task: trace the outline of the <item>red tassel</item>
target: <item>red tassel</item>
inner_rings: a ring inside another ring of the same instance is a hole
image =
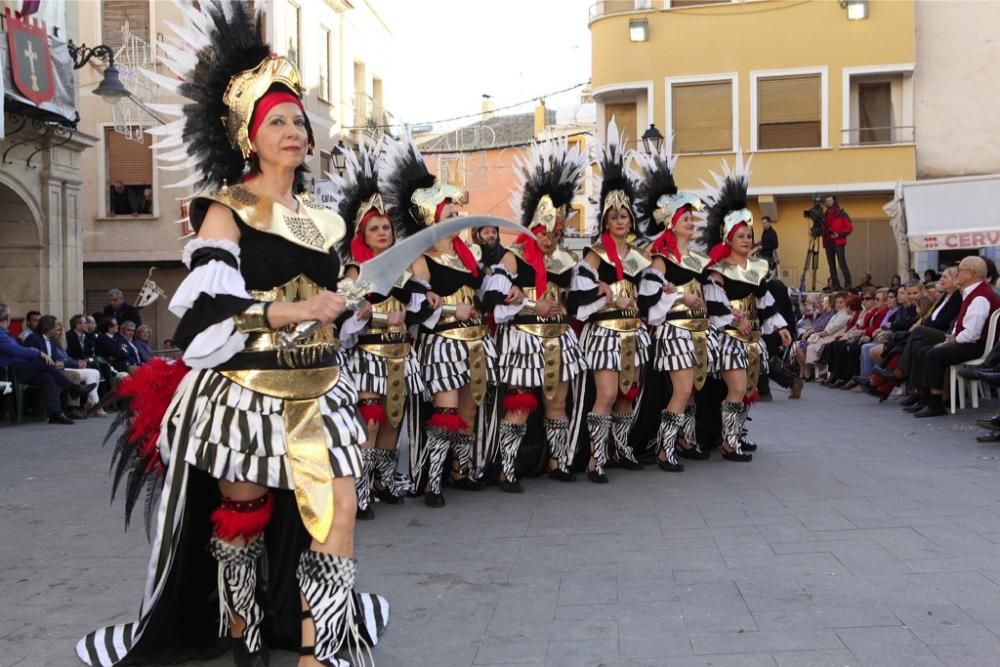
[[[504,397],[503,406],[505,412],[521,412],[526,414],[530,414],[537,410],[539,403],[537,398],[534,393],[526,392],[513,392],[508,394]]]
[[[224,540],[230,541],[238,537],[247,540],[261,533],[266,527],[272,515],[273,509],[273,496],[267,492],[265,502],[261,507],[247,511],[242,511],[227,507],[223,504],[211,513],[210,519],[214,527],[214,532],[216,536]]]
[[[633,385],[628,392],[624,392],[624,393],[619,390],[617,400],[621,401],[625,401],[634,402],[638,396],[640,390],[638,385]]]
[[[750,407],[757,403],[759,398],[759,393],[756,389],[752,394],[744,396],[743,400],[743,404],[748,407]]]
[[[130,376],[122,381],[115,390],[117,394],[128,401],[131,413],[129,421],[130,443],[136,443],[141,459],[147,461],[147,470],[162,469],[157,446],[161,423],[177,388],[184,377],[190,369],[181,362],[170,362],[155,356],[152,360],[141,366]]]
[[[467,432],[470,427],[460,415],[448,413],[436,412],[427,420],[427,426],[454,433]]]
[[[384,406],[380,403],[363,403],[358,406],[359,411],[366,424],[372,424],[381,425],[387,422],[387,418]]]

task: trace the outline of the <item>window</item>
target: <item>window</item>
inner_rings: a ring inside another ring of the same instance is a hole
[[[858,90],[860,143],[888,143],[891,139],[891,133],[893,122],[893,117],[891,93],[891,83],[887,82],[859,83]]]
[[[301,12],[299,7],[289,1],[287,8],[285,29],[287,36],[287,58],[298,66],[300,55],[300,16]]]
[[[331,70],[331,32],[328,28],[321,27],[320,32],[320,67],[318,96],[321,100],[329,102],[331,99],[329,74]]]
[[[148,44],[150,40],[150,7],[149,0],[105,0],[101,3],[102,19],[102,41],[116,52],[124,45],[128,35],[134,34]]]
[[[822,112],[821,75],[817,73],[801,75],[776,77],[762,77],[757,79],[757,149],[814,148],[822,147]]]
[[[334,170],[332,160],[332,153],[328,151],[324,151],[320,150],[320,178],[325,179],[329,177],[328,175],[334,173]]]
[[[674,136],[674,151],[678,153],[691,153],[733,150],[734,141],[733,132],[733,80],[674,83],[671,88],[671,126]]]
[[[154,215],[153,163],[151,147],[152,136],[145,133],[142,142],[131,140],[109,127],[104,130],[106,156],[107,192],[107,213],[109,217],[119,215]]]
[[[902,143],[912,143],[914,138],[913,87],[913,65],[891,65],[845,68],[843,72],[843,115],[842,146],[857,146]]]

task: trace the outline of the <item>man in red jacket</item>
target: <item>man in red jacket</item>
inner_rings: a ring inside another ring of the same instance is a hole
[[[946,370],[950,367],[982,356],[990,317],[994,311],[1000,309],[1000,299],[986,280],[987,266],[982,257],[973,256],[964,258],[959,266],[958,283],[963,298],[955,325],[945,339],[926,352],[923,363],[919,368],[913,369],[911,374],[918,392],[901,403],[906,411],[913,413],[917,417],[935,417],[947,414],[942,398]]]
[[[853,224],[849,216],[839,205],[835,196],[827,195],[824,199],[825,213],[822,225],[823,243],[834,290],[841,290],[841,284],[838,278],[836,262],[839,261],[840,269],[844,278],[844,288],[851,288],[852,281],[846,258],[846,250],[847,238],[853,230]]]

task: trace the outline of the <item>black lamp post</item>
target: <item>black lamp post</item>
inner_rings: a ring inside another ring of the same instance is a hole
[[[347,161],[346,153],[349,150],[341,138],[333,149],[331,155],[332,167],[342,176],[346,169]]]
[[[641,138],[643,143],[644,151],[648,154],[660,151],[664,140],[663,136],[652,122],[648,128],[643,134]]]
[[[70,40],[67,47],[73,61],[74,69],[79,69],[86,65],[91,59],[95,59],[107,62],[101,82],[93,92],[108,102],[113,104],[120,99],[130,97],[131,94],[121,81],[118,70],[114,63],[114,52],[112,48],[103,44],[90,48],[85,45],[77,46]]]

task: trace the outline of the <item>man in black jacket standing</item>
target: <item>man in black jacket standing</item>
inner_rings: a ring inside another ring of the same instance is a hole
[[[109,302],[102,312],[102,316],[114,318],[118,322],[132,321],[136,326],[141,325],[141,317],[137,308],[125,302],[123,294],[121,290],[117,288],[113,288],[108,291],[108,298]]]
[[[758,252],[759,257],[768,261],[769,267],[773,272],[778,261],[777,252],[779,244],[778,237],[776,231],[773,227],[771,218],[768,215],[761,218],[763,229],[760,240],[757,244]]]

